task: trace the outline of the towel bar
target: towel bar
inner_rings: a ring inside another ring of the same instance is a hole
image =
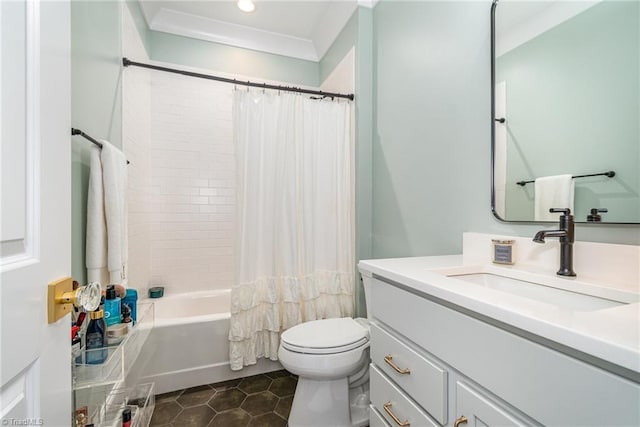
[[[103,145],[102,143],[87,134],[81,130],[75,128],[71,128],[71,135],[79,135],[90,141],[101,149],[102,149]],[[127,164],[130,164],[129,160],[127,160]]]
[[[592,174],[580,175],[572,176],[572,178],[580,178],[598,176],[606,176],[610,178],[614,177],[616,175],[615,171],[607,171],[607,172]],[[528,183],[533,183],[536,181],[534,180],[531,180],[527,181],[520,181],[516,184],[520,186],[524,186]]]

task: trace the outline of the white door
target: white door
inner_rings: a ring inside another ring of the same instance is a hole
[[[70,17],[68,1],[1,1],[0,6],[0,135],[0,223],[0,425],[38,425],[67,427],[71,425],[70,320],[68,316],[48,325],[46,309],[47,283],[70,275],[70,217],[70,165]]]

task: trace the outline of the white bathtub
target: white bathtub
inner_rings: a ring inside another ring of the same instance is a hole
[[[233,372],[229,367],[229,346],[228,342],[230,289],[222,291],[198,292],[164,296],[163,298],[153,299],[155,312],[155,320],[154,327],[138,358],[132,373],[133,381],[154,382],[156,394],[267,372],[282,369],[279,363],[261,358],[258,364]]]

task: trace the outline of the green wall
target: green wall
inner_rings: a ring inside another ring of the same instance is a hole
[[[319,83],[323,83],[336,67],[353,47],[357,48],[360,43],[358,31],[361,12],[363,8],[359,8],[350,18],[318,64],[319,68]]]
[[[373,9],[359,7],[357,12],[359,17],[356,56],[356,145],[356,210],[357,254],[361,260],[373,257],[372,235],[373,219],[372,203],[373,197],[373,121],[374,94],[373,79]]]
[[[73,1],[71,5],[71,73],[72,109],[71,114],[72,126],[80,129],[97,139],[105,139],[121,148],[122,142],[121,58],[120,51],[121,6],[119,2],[105,1]],[[74,135],[72,143],[72,273],[74,278],[82,283],[86,283],[86,272],[84,260],[85,248],[86,202],[89,169],[88,150],[91,143],[83,138]]]
[[[479,231],[480,225],[490,219],[489,164],[490,155],[489,126],[489,10],[486,2],[424,2],[380,1],[374,10],[374,97],[373,188],[373,256],[378,257],[448,254],[460,253],[462,232],[468,230]]]
[[[150,58],[154,60],[214,70],[216,71],[250,76],[302,85],[319,86],[319,72],[317,62],[309,61],[229,46],[217,43],[194,39],[151,30],[148,35],[150,50]]]
[[[355,47],[355,103],[356,125],[355,134],[356,140],[356,259],[366,259],[371,258],[372,194],[372,99],[373,95],[372,86],[372,12],[370,8],[359,7],[352,16],[319,63],[320,82],[324,82],[340,62],[351,49]]]
[[[126,4],[131,15],[141,40],[145,48],[148,57],[150,57],[150,53],[149,30],[141,6],[138,0],[126,0]]]
[[[373,192],[373,257],[432,255],[461,253],[462,232],[470,231],[528,236],[550,225],[502,223],[492,216],[490,206],[490,138],[491,130],[490,95],[490,1],[451,2],[447,1],[412,2],[381,0],[373,11],[374,79]],[[576,226],[577,240],[631,244],[640,244],[640,225],[588,225]]]
[[[324,82],[351,49],[355,48],[355,105],[356,127],[355,131],[356,145],[355,151],[356,163],[356,256],[357,260],[372,258],[372,244],[371,240],[372,218],[372,124],[373,115],[372,104],[373,94],[372,77],[373,73],[372,62],[372,22],[373,14],[370,8],[359,7],[352,16],[319,63],[320,77],[320,82]],[[356,313],[361,316],[365,316],[365,301],[363,289],[360,285],[356,289]]]
[[[604,220],[618,222],[640,221],[640,105],[639,101],[640,81],[640,40],[638,30],[638,17],[640,6],[639,2],[606,1],[595,6],[504,54],[496,60],[496,82],[506,81],[507,129],[507,157],[506,218],[513,220],[533,220],[533,185],[522,187],[514,183],[542,176],[570,173],[580,175],[616,170],[616,179],[602,177],[575,180],[575,217],[583,222],[592,207],[608,208],[609,212],[603,215]]]

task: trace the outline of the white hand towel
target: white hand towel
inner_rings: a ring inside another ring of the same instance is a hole
[[[93,145],[90,149],[90,168],[87,207],[86,242],[86,256],[87,278],[89,282],[94,281],[103,284],[107,283],[109,277],[106,273],[107,259],[107,235],[105,219],[104,204],[103,174],[100,148]]]
[[[549,208],[569,208],[573,214],[574,208],[574,181],[571,174],[560,175],[537,178],[535,181],[535,199],[534,216],[536,221],[557,221],[559,217],[559,213],[550,213]]]
[[[126,159],[123,153],[106,141],[101,141],[103,146],[101,151],[98,147],[92,148],[90,155],[91,167],[89,181],[87,212],[86,260],[88,280],[98,282],[102,284],[126,284],[126,274],[128,255],[126,189],[127,183]]]
[[[103,145],[101,155],[103,174],[104,200],[107,235],[107,264],[111,284],[121,284],[126,281],[126,271],[128,258],[127,215],[126,193],[127,187],[127,166],[125,154],[106,141],[101,141]]]

